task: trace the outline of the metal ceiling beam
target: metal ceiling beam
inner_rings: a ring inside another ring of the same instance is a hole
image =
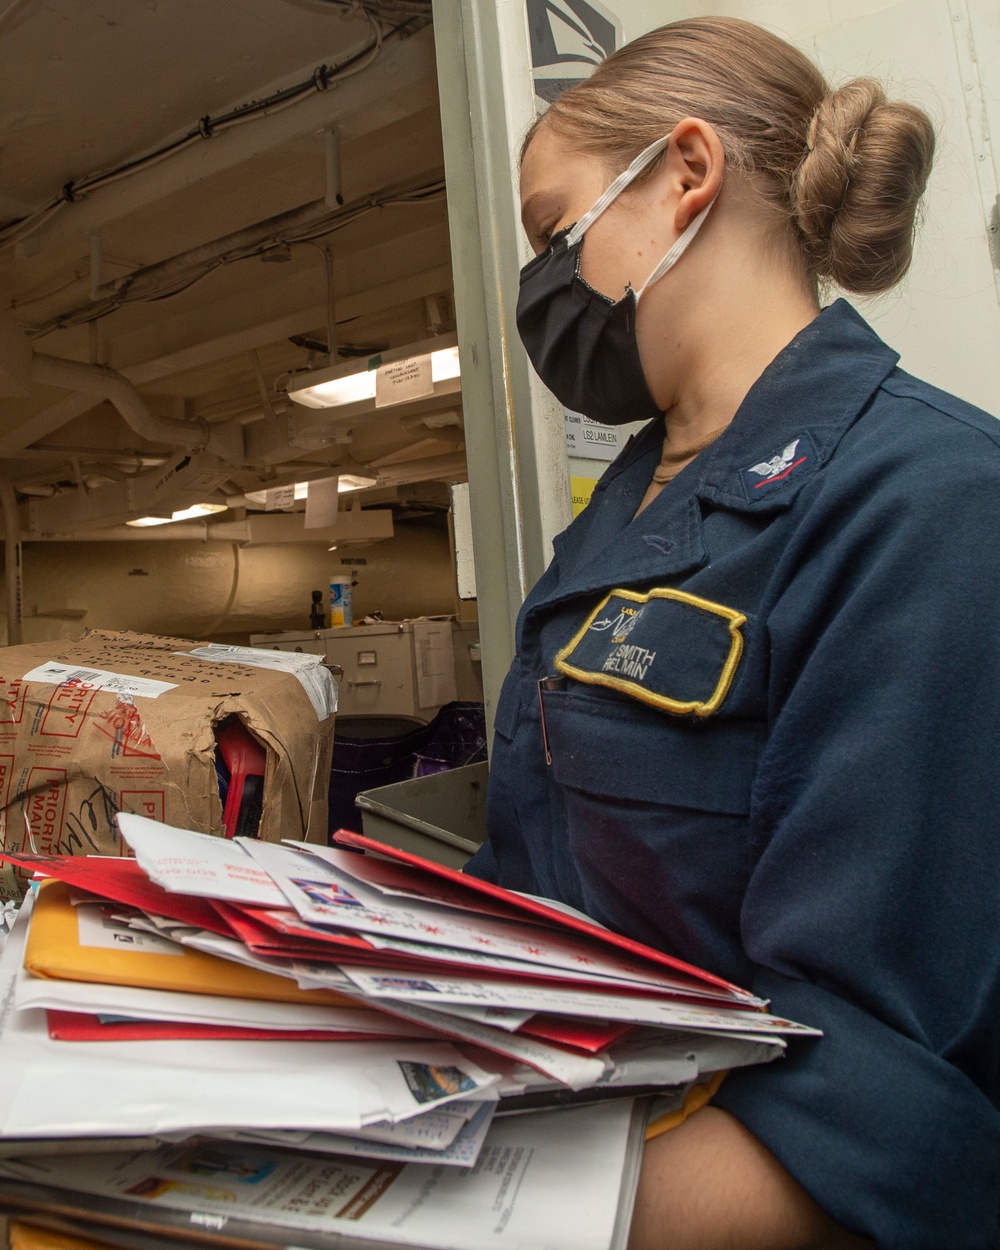
[[[92,395],[73,393],[29,415],[23,421],[17,422],[15,406],[5,407],[4,418],[4,427],[0,433],[0,458],[16,456],[28,445],[52,433],[70,421],[80,416],[102,401]]]
[[[117,340],[113,357],[117,369],[134,385],[141,385],[275,343],[323,324],[326,313],[322,274],[318,265],[315,272],[288,276],[255,287],[252,292],[228,297]],[[443,224],[353,255],[338,279],[338,317],[342,320],[354,319],[451,289],[447,228]],[[94,407],[101,400],[92,396],[70,395],[33,412],[27,401],[4,401],[0,440],[0,457],[13,456]],[[364,280],[386,272],[401,272],[399,279],[351,290],[348,268]],[[443,263],[408,273],[406,268],[441,258]],[[162,354],[142,358],[159,347]]]
[[[432,185],[437,181],[443,181],[443,167],[438,170],[421,173],[420,177],[380,187],[378,192],[360,196],[331,211],[325,199],[318,199],[205,243],[187,251],[136,270],[122,278],[112,280],[97,288],[94,293],[97,302],[127,292],[132,299],[145,300],[155,297],[197,274],[207,265],[227,258],[250,259],[259,254],[258,250],[288,239],[295,243],[295,234],[311,229],[335,231],[341,216],[347,223],[352,213],[369,212],[382,207],[391,208],[393,198],[424,192],[431,186],[431,194],[441,195]]]
[[[297,136],[318,131],[335,123],[345,142],[366,135],[392,121],[392,111],[399,117],[436,104],[433,34],[429,28],[408,39],[388,42],[371,72],[358,75],[287,108],[223,132],[70,205],[30,235],[32,252],[87,237],[105,226],[178,191],[271,150]],[[312,73],[313,65],[302,76]]]
[[[160,526],[135,528],[123,525],[84,531],[75,528],[22,535],[25,541],[172,541],[183,540],[236,542],[248,545],[283,545],[289,543],[305,543],[342,546],[361,545],[394,537],[394,529],[391,509],[344,509],[339,512],[336,525],[306,531],[302,513],[251,514],[242,520],[176,522]]]
[[[325,324],[326,310],[323,269],[318,263],[314,270],[256,284],[252,290],[227,297],[122,336],[113,343],[112,360],[116,368],[138,386],[275,343]],[[452,281],[447,226],[442,224],[355,254],[337,266],[337,318],[342,322],[450,290]]]

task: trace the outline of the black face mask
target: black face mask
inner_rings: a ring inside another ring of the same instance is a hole
[[[636,335],[636,317],[640,296],[678,261],[709,212],[711,203],[696,216],[654,270],[638,293],[630,286],[618,302],[591,287],[580,275],[580,257],[584,234],[608,206],[667,145],[668,136],[647,147],[620,176],[616,178],[580,222],[555,234],[546,249],[521,270],[516,322],[524,346],[541,380],[565,407],[601,423],[613,425],[654,418],[661,413],[648,388],[640,358]]]
[[[555,235],[544,252],[523,267],[516,315],[520,338],[539,377],[565,407],[601,423],[612,425],[651,419],[661,412],[650,393],[641,364],[635,330],[637,298],[631,286],[617,303],[588,285],[579,274],[582,239],[571,245],[567,242],[570,227]]]

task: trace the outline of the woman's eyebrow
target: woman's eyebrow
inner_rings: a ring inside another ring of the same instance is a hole
[[[534,224],[537,220],[538,216],[544,209],[545,202],[551,202],[555,197],[548,191],[540,190],[529,196],[522,206],[521,215],[522,224],[525,229],[529,230],[529,222]]]

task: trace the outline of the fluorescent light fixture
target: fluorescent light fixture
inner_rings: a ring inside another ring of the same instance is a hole
[[[315,409],[331,408],[374,402],[376,395],[376,381],[378,368],[430,355],[432,381],[435,386],[460,378],[460,363],[456,337],[453,333],[371,357],[367,362],[353,361],[295,376],[289,380],[288,397],[298,404]]]
[[[289,391],[289,396],[297,402],[306,406],[318,408],[342,406],[374,399],[376,392],[376,373],[374,369],[359,373],[352,373],[340,378],[335,378],[306,387],[301,390]]]
[[[357,490],[366,489],[377,485],[377,479],[363,475],[347,474],[340,474],[338,480],[338,493],[351,492]]]
[[[458,347],[454,346],[431,352],[432,376],[432,381],[436,383],[460,377],[460,363]]]
[[[359,474],[337,474],[333,470],[328,476],[338,476],[338,494],[345,493],[366,489],[377,485],[377,478]],[[268,490],[246,491],[244,497],[247,502],[259,507],[266,507]],[[293,499],[298,502],[308,499],[309,481],[295,483],[293,487]]]
[[[135,527],[149,527],[203,517],[227,511],[227,504],[202,503],[194,505],[186,509],[173,512],[170,516],[148,516],[126,522],[127,525]]]

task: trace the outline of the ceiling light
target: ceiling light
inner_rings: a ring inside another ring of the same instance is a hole
[[[176,511],[169,516],[147,516],[126,522],[127,525],[135,527],[147,527],[198,518],[227,511],[227,504],[201,503],[182,510]]]
[[[338,493],[342,493],[369,488],[377,485],[377,479],[369,476],[350,474],[340,474],[338,480]]]
[[[375,477],[358,474],[337,474],[334,469],[328,476],[338,476],[338,494],[361,490],[376,486],[378,481]],[[268,490],[246,491],[244,497],[248,503],[262,508],[266,507]],[[294,483],[293,490],[293,500],[299,502],[308,499],[309,481]],[[272,490],[281,488],[267,488]]]
[[[436,383],[460,377],[460,363],[458,346],[437,350],[431,353],[432,373],[432,380]]]
[[[315,409],[331,408],[357,404],[370,404],[375,401],[379,371],[389,366],[430,357],[431,381],[434,388],[460,378],[459,352],[455,335],[447,335],[403,348],[384,352],[371,358],[366,362],[354,361],[293,376],[289,381],[287,396],[298,404]],[[380,406],[387,407],[394,403],[408,402],[414,397],[403,393],[398,400],[379,400]],[[453,393],[456,387],[448,387],[445,393]]]
[[[335,407],[374,399],[376,392],[376,370],[350,373],[345,376],[304,386],[299,390],[289,390],[289,396],[296,402],[313,408]],[[317,372],[321,374],[329,371],[321,370]],[[310,379],[318,374],[309,374]]]

